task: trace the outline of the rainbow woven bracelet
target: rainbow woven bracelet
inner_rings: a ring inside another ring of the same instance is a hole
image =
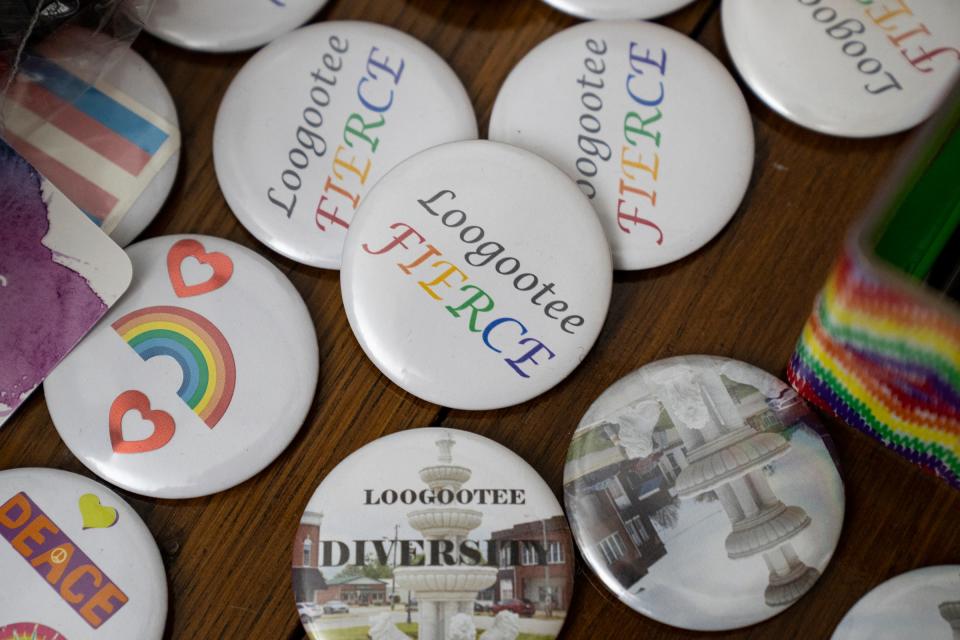
[[[960,489],[960,319],[948,309],[938,307],[865,262],[855,249],[849,245],[816,301],[788,367],[788,379],[802,396],[827,412],[881,441],[888,447]]]

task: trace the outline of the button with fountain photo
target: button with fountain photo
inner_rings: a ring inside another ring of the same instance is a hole
[[[960,565],[944,565],[918,569],[897,576],[879,585],[862,598],[845,616],[834,632],[831,640],[892,640],[906,638],[922,638],[926,640],[960,640]]]
[[[682,356],[647,364],[615,383],[592,404],[573,435],[564,472],[564,497],[574,536],[586,561],[615,595],[636,611],[667,624],[692,630],[724,630],[750,625],[778,614],[812,587],[828,563],[838,542],[844,511],[844,492],[829,440],[814,414],[791,388],[764,371],[738,361],[712,356]]]
[[[382,437],[350,455],[325,477],[305,508],[293,546],[293,585],[299,616],[312,640],[478,640],[549,640],[560,634],[573,590],[574,552],[569,528],[557,499],[541,477],[520,456],[491,440],[468,432],[444,428],[417,428]]]

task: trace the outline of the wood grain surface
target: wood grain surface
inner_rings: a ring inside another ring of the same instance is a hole
[[[539,471],[559,498],[566,445],[581,415],[607,386],[644,363],[671,355],[705,353],[741,359],[783,377],[787,360],[845,233],[904,152],[910,134],[856,142],[807,132],[774,114],[744,87],[755,126],[757,155],[749,192],[731,223],[709,245],[684,260],[654,270],[615,274],[611,310],[597,344],[574,374],[551,391],[518,407],[488,412],[453,411],[417,400],[389,382],[365,357],[351,333],[342,308],[337,273],[304,267],[267,250],[239,225],[221,196],[213,169],[211,143],[216,110],[229,83],[250,54],[212,55],[180,50],[143,34],[135,45],[168,84],[178,108],[184,147],[175,189],[159,216],[141,237],[186,232],[220,235],[257,250],[287,272],[312,312],[320,347],[322,377],[306,423],[288,449],[261,474],[233,489],[206,498],[177,501],[146,499],[122,491],[153,532],[165,560],[171,596],[166,638],[303,639],[290,585],[291,546],[301,513],[319,482],[344,457],[377,437],[410,427],[444,424],[485,435],[513,449]],[[848,427],[827,421],[840,453],[847,500],[844,530],[833,560],[812,590],[796,604],[766,623],[727,633],[707,634],[717,638],[826,638],[857,599],[880,582],[906,570],[927,565],[960,562],[960,495]],[[538,42],[577,21],[536,0],[332,0],[315,20],[359,19],[388,24],[421,39],[448,61],[468,89],[484,136],[495,95],[510,69]],[[638,615],[612,597],[579,559],[577,583],[562,638],[681,638],[702,635],[668,627]],[[36,393],[0,433],[0,467],[49,466],[91,475],[65,447],[53,427],[41,393]],[[729,66],[720,28],[719,3],[703,0],[661,20],[702,43]]]

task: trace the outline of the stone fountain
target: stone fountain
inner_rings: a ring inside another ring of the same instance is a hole
[[[780,390],[771,387],[746,368],[728,361],[695,368],[680,366],[650,376],[648,381],[678,430],[685,447],[688,464],[676,478],[675,490],[681,499],[689,499],[711,491],[717,495],[733,528],[725,541],[727,556],[734,560],[762,557],[769,572],[769,582],[765,592],[765,602],[770,607],[787,605],[800,598],[819,577],[819,572],[799,559],[790,541],[810,524],[811,519],[801,507],[785,505],[773,492],[762,470],[764,466],[786,454],[791,445],[781,434],[770,432],[758,432],[745,422],[721,379],[721,375],[752,386],[768,397],[775,397]]]
[[[939,604],[939,611],[942,617],[949,625],[952,631],[954,640],[960,640],[960,600],[955,601],[947,601]]]
[[[458,614],[473,615],[473,606],[477,593],[493,585],[498,572],[497,567],[456,564],[452,566],[414,566],[397,568],[394,574],[398,588],[415,591],[418,602],[418,639],[423,640],[444,640],[451,620]],[[453,543],[455,560],[459,563],[459,546],[472,530],[481,525],[483,515],[480,511],[460,507],[444,506],[415,510],[406,514],[410,526],[420,532],[425,540],[447,540]],[[471,469],[453,464],[452,450],[455,443],[451,436],[445,435],[436,442],[439,450],[438,464],[422,468],[419,473],[421,480],[435,492],[445,489],[455,492],[471,478]]]
[[[731,531],[725,541],[727,556],[732,560],[762,557],[769,573],[769,581],[763,597],[768,606],[775,607],[789,604],[802,596],[821,575],[801,560],[790,541],[810,525],[810,517],[801,507],[785,505],[773,492],[762,468],[789,452],[790,442],[778,433],[757,430],[747,424],[720,376],[752,387],[768,398],[780,397],[782,389],[775,380],[747,365],[731,360],[701,360],[696,364],[679,364],[675,362],[640,370],[641,386],[648,392],[598,421],[619,426],[615,440],[624,450],[628,458],[648,457],[654,453],[653,433],[660,416],[660,405],[665,410],[683,442],[685,465],[677,477],[674,490],[681,499],[691,499],[711,491],[715,493],[730,521]]]

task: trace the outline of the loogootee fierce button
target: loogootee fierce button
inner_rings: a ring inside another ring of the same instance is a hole
[[[146,30],[155,36],[173,44],[190,49],[214,52],[239,51],[261,46],[306,22],[326,4],[327,0],[211,0],[192,1],[174,0],[156,0],[144,24]]]
[[[651,18],[657,17],[674,11],[692,2],[692,0],[543,0],[553,7],[568,14],[587,19],[615,20],[620,19]]]
[[[832,640],[901,640],[905,638],[922,638],[926,640],[955,640],[960,634],[960,565],[942,565],[922,568],[907,572],[884,582],[862,597],[844,617],[832,635]]]
[[[637,611],[666,624],[693,630],[724,630],[750,625],[777,614],[809,591],[829,562],[838,541],[844,513],[844,488],[816,417],[792,389],[766,372],[736,360],[707,356],[682,356],[647,364],[611,386],[591,406],[573,435],[564,472],[564,498],[575,538],[586,561],[618,598]]]
[[[409,392],[432,403],[462,409],[488,409],[517,405],[556,385],[580,363],[594,343],[606,315],[611,289],[610,252],[590,204],[573,182],[545,160],[515,147],[486,141],[450,143],[422,152],[393,169],[367,196],[348,234],[341,276],[343,300],[352,329],[367,355],[390,379]]]
[[[79,475],[54,469],[22,468],[0,471],[0,611],[0,640],[131,640],[159,640],[163,634],[167,610],[167,587],[163,564],[155,542],[136,512],[118,495],[101,484]]]
[[[616,269],[639,269],[657,266],[682,258],[707,243],[722,229],[737,209],[746,190],[753,166],[754,142],[749,112],[734,79],[706,49],[683,35],[654,23],[628,21],[584,23],[558,33],[532,50],[510,73],[496,100],[490,123],[490,139],[524,147],[553,162],[578,184],[592,202],[610,243]]]
[[[960,4],[954,0],[851,1],[847,0],[793,0],[757,3],[752,0],[724,0],[722,7],[722,24],[728,50],[740,74],[755,93],[774,110],[795,123],[817,131],[838,136],[865,137],[895,133],[914,126],[931,115],[960,75]]]
[[[341,638],[344,628],[351,628],[351,638],[398,639],[409,633],[420,640],[476,640],[478,636],[489,639],[554,638],[560,633],[573,593],[575,560],[568,524],[550,488],[524,460],[496,442],[471,433],[447,428],[416,428],[374,440],[342,461],[321,483],[305,508],[293,546],[293,586],[300,617],[312,640]]]
[[[457,77],[441,58],[420,41],[392,28],[370,23],[333,21],[307,27],[285,36],[251,58],[231,84],[220,107],[214,133],[214,159],[218,180],[227,202],[243,225],[270,248],[298,262],[325,268],[339,269],[343,242],[349,226],[368,191],[390,168],[417,152],[441,143],[477,138],[476,122],[470,101]]]
[[[45,381],[46,400],[56,428],[70,450],[96,474],[117,485],[140,494],[169,498],[192,497],[214,493],[238,484],[264,468],[285,448],[302,424],[314,393],[318,377],[318,350],[312,322],[302,299],[287,279],[268,261],[238,244],[207,236],[164,236],[137,243],[126,250],[134,266],[134,281],[124,296]]]

